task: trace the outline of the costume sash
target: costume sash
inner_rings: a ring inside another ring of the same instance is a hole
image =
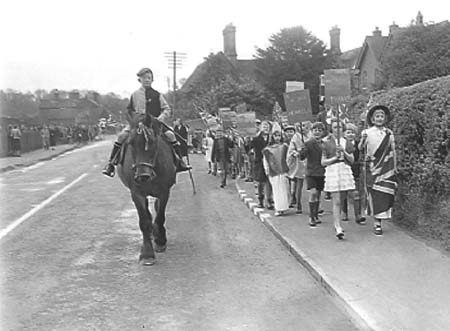
[[[390,142],[391,134],[392,133],[388,132],[375,152],[373,158],[370,163],[369,170],[366,177],[366,184],[369,190],[370,198],[372,201],[373,211],[370,211],[370,214],[378,214],[387,210],[393,206],[395,192],[397,188],[397,183],[395,179],[395,174],[394,151]]]

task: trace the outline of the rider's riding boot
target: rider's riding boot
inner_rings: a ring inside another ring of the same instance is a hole
[[[189,165],[186,165],[186,164],[182,158],[180,148],[180,146],[178,142],[174,142],[172,143],[175,153],[175,160],[174,160],[176,168],[176,172],[181,172],[190,170],[193,168]]]
[[[113,146],[113,147],[110,158],[107,165],[104,168],[102,172],[105,175],[110,177],[114,177],[115,173],[115,167],[118,163],[121,145],[123,144],[116,142],[115,142]]]

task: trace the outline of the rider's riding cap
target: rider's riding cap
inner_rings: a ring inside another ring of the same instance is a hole
[[[141,77],[146,74],[149,73],[153,76],[153,73],[151,69],[147,68],[142,68],[137,74],[138,77]]]

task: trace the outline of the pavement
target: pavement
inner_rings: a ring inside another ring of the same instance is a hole
[[[349,221],[342,222],[345,233],[345,240],[338,240],[334,233],[331,202],[325,201],[321,202],[321,208],[325,211],[320,218],[323,223],[312,229],[308,224],[308,192],[304,190],[302,200],[303,214],[295,214],[293,209],[285,216],[273,217],[273,211],[256,207],[257,201],[254,184],[238,179],[236,185],[240,199],[290,251],[301,264],[305,266],[319,283],[342,304],[344,308],[363,329],[368,330],[450,331],[450,254],[431,248],[421,241],[412,237],[390,222],[383,222],[383,236],[377,236],[372,233],[373,224],[369,219],[366,225],[357,225],[351,212],[353,207],[349,206]]]
[[[16,169],[33,165],[39,162],[49,160],[62,154],[80,147],[84,146],[86,145],[72,144],[60,144],[62,145],[57,145],[48,150],[41,149],[25,153],[24,153],[19,157],[15,156],[11,156],[5,157],[0,158],[0,173],[5,172]]]
[[[322,201],[321,206],[325,211],[320,217],[323,223],[314,228],[308,226],[308,194],[304,190],[302,202],[304,214],[295,214],[293,210],[284,216],[274,217],[273,212],[257,207],[254,184],[238,179],[235,182],[240,199],[289,250],[293,255],[330,294],[335,297],[363,330],[422,331],[450,331],[450,255],[428,246],[423,242],[412,237],[388,221],[383,223],[384,234],[376,237],[372,232],[372,225],[369,220],[365,226],[356,224],[351,214],[349,222],[342,222],[345,233],[345,240],[338,241],[334,233],[330,202]],[[50,150],[41,150],[25,153],[20,157],[8,157],[0,158],[0,172],[3,172],[32,165],[50,159],[81,146],[72,144],[58,146]]]

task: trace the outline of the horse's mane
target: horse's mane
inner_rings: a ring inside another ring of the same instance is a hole
[[[139,123],[143,123],[146,127],[151,128],[155,134],[155,135],[159,135],[160,130],[160,126],[157,120],[152,116],[150,116],[144,113],[137,113],[129,120],[131,129],[135,129],[138,127]]]

